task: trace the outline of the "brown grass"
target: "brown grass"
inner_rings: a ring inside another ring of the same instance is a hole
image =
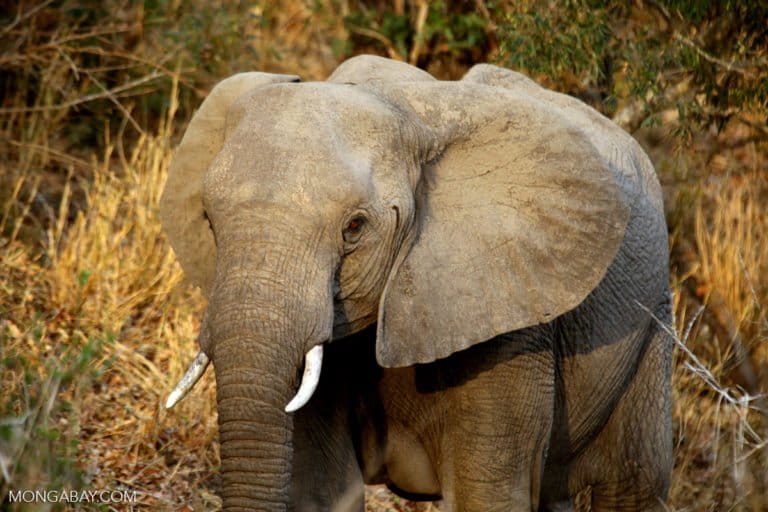
[[[83,49],[63,44],[82,33],[76,27],[55,27],[48,41],[27,37],[34,45],[20,49],[10,66],[42,66],[42,87],[31,101],[20,88],[4,100],[0,131],[7,144],[0,151],[0,417],[0,500],[10,489],[43,487],[109,489],[122,486],[139,491],[139,510],[206,510],[218,507],[215,384],[210,371],[187,399],[167,413],[160,405],[195,353],[203,297],[186,283],[157,221],[157,204],[178,132],[220,68],[203,75],[171,70],[168,57],[148,51],[128,54],[104,42],[111,67],[138,66],[121,84],[153,78],[120,92],[87,63]],[[676,155],[664,144],[652,151],[663,181],[669,185],[677,343],[674,371],[675,466],[669,504],[671,510],[768,510],[768,425],[753,396],[768,389],[768,208],[766,143],[758,141],[713,153],[701,148],[725,142],[700,133],[701,145]],[[258,36],[250,68],[300,73],[308,79],[321,79],[336,65],[332,40],[347,37],[339,13],[325,7],[319,17],[305,3],[281,0],[268,11],[257,11],[244,33]],[[87,106],[92,114],[111,113],[115,118],[102,120],[97,142],[87,147],[71,143],[75,109]],[[382,488],[369,488],[367,510],[426,511],[436,507],[397,500]],[[142,117],[131,91],[149,95],[164,82],[171,102],[159,113]],[[128,21],[144,15],[132,7],[121,16]],[[259,16],[269,18],[269,29],[258,29]],[[743,135],[726,130],[720,139]],[[126,21],[126,39],[136,27]],[[74,73],[83,78],[70,89]],[[146,34],[147,48],[156,35]]]
[[[694,258],[685,275],[675,275],[677,328],[682,338],[675,358],[674,391],[674,412],[677,448],[671,502],[677,506],[697,510],[722,510],[725,506],[738,510],[767,510],[768,502],[765,491],[768,487],[768,428],[764,415],[754,409],[766,407],[764,400],[753,395],[766,390],[766,360],[765,344],[767,328],[765,309],[768,287],[765,276],[768,263],[768,212],[764,207],[768,192],[766,175],[742,168],[743,174],[725,173],[697,186],[698,198],[692,206]],[[735,384],[741,380],[738,370],[740,357],[757,375],[757,389],[745,390]],[[723,309],[703,322],[705,307]],[[691,291],[683,282],[694,280],[695,289]],[[722,317],[734,327],[723,330]],[[697,305],[696,297],[707,306]],[[711,304],[712,297],[717,297],[716,305]]]
[[[81,442],[74,456],[86,484],[99,489],[121,484],[142,492],[142,504],[179,504],[192,497],[187,482],[194,482],[209,473],[217,458],[211,442],[216,433],[211,383],[207,378],[197,391],[207,398],[189,401],[166,417],[159,405],[173,380],[182,374],[189,354],[194,352],[201,298],[199,293],[182,284],[183,275],[157,223],[157,205],[171,155],[170,125],[174,112],[173,107],[153,136],[142,136],[128,156],[110,144],[92,170],[93,180],[85,186],[83,209],[69,219],[72,179],[65,181],[61,205],[39,251],[15,238],[16,227],[2,248],[1,263],[5,286],[10,292],[4,306],[2,357],[22,359],[31,367],[4,372],[3,403],[10,401],[14,412],[22,416],[28,412],[21,397],[28,394],[46,406],[45,414],[62,427],[63,434]],[[37,438],[38,421],[21,426],[28,432],[10,447],[18,474],[10,474],[15,487],[21,481],[28,487],[45,476],[47,460],[26,452],[25,437]],[[98,375],[66,367],[59,359],[80,352],[92,345],[91,357],[83,361],[89,369],[98,369]],[[55,373],[75,370],[72,377],[84,382],[81,386],[62,388],[59,377],[45,377],[51,366]],[[48,404],[52,386],[60,389],[58,400],[69,401],[76,410],[69,412]],[[31,385],[23,380],[25,370],[31,370],[35,376]],[[194,492],[200,501],[208,499],[205,493]],[[18,184],[29,180],[29,175],[21,175]],[[21,226],[21,216],[13,224]]]

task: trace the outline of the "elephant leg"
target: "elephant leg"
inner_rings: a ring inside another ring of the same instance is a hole
[[[364,508],[364,488],[362,476],[342,413],[330,415],[319,414],[324,407],[310,406],[298,411],[294,425],[294,457],[292,481],[292,510],[299,512],[327,511],[338,512],[362,512]]]
[[[647,347],[640,363],[635,377],[602,431],[581,456],[580,472],[587,468],[587,477],[592,485],[592,511],[628,511],[667,510],[664,505],[669,487],[669,480],[673,462],[672,455],[670,378],[671,374],[671,339],[655,322],[650,328]],[[668,320],[669,311],[662,309],[657,315],[664,320]]]
[[[452,403],[454,412],[446,417],[447,447],[444,452],[442,483],[446,511],[477,512],[500,511],[537,511],[545,457],[551,430],[554,402],[553,382],[554,370],[553,359],[547,343],[515,338],[500,340],[500,347],[506,354],[498,363],[488,365],[457,389]],[[486,362],[493,358],[483,357],[482,352],[494,347],[474,347],[468,352],[473,352]]]
[[[357,376],[343,370],[350,365],[348,350],[348,344],[338,343],[334,346],[328,347],[319,385],[311,400],[301,409],[294,414],[294,455],[292,475],[292,491],[293,501],[291,509],[296,512],[364,512],[364,484],[356,453],[350,418],[353,400],[353,389],[360,386]]]
[[[337,512],[362,512],[364,508],[364,487],[361,473],[343,414],[319,414],[324,407],[308,406],[299,411],[296,415],[294,426],[294,456],[292,480],[292,493],[293,497],[291,510],[298,512],[328,511]]]

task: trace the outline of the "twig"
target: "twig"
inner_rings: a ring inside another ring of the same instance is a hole
[[[688,339],[696,322],[704,311],[706,306],[701,305],[689,321],[684,331],[681,341],[685,344],[687,344]]]
[[[488,8],[486,5],[484,0],[475,0],[475,4],[477,9],[488,24],[487,29],[488,32],[492,32],[496,30],[496,24],[495,24]]]
[[[759,65],[761,62],[749,63],[728,62],[710,54],[701,48],[694,42],[688,38],[683,36],[676,32],[672,35],[674,39],[684,44],[695,51],[699,55],[706,60],[710,62],[718,65],[730,72],[735,72],[750,78],[755,78],[755,76],[752,72],[745,69],[744,68],[751,65]]]
[[[396,49],[390,39],[377,31],[361,27],[349,27],[350,32],[365,36],[376,40],[382,43],[385,47],[390,58],[400,61],[403,61],[403,57]]]
[[[84,71],[89,77],[93,83],[97,85],[107,96],[108,99],[114,103],[117,107],[129,121],[138,132],[143,135],[144,133],[140,126],[133,118],[130,113],[104,85],[94,76],[87,70]]]
[[[38,151],[51,155],[61,161],[76,165],[88,170],[92,168],[91,164],[85,161],[56,150],[46,146],[32,143],[27,143],[14,140],[6,139],[5,142],[11,145]]]
[[[768,126],[763,123],[758,123],[750,120],[746,118],[741,115],[737,115],[736,119],[742,123],[761,133],[762,137],[760,138],[764,138],[768,137]]]
[[[58,52],[62,57],[69,65],[73,73],[76,80],[80,80],[79,74],[79,70],[77,66],[74,62],[69,55],[60,48],[56,48]]]
[[[66,51],[72,53],[83,53],[97,55],[105,57],[114,57],[123,59],[151,67],[176,80],[193,90],[201,96],[205,96],[205,91],[195,88],[193,84],[184,78],[178,71],[174,71],[164,66],[162,62],[170,59],[174,52],[169,52],[168,56],[159,62],[155,62],[126,52],[114,51],[106,51],[102,48],[90,46],[80,47],[68,47],[60,47]],[[49,45],[44,45],[39,48],[45,48]],[[97,70],[91,67],[92,72]]]
[[[755,307],[759,310],[761,309],[761,305],[749,271],[747,268],[743,258],[742,251],[740,247],[737,253],[741,268],[744,274],[746,282],[750,290],[752,296],[753,302]]]
[[[766,439],[761,442],[755,446],[748,452],[735,461],[737,462],[742,462],[750,457],[764,448],[768,447],[768,439]]]
[[[17,25],[22,21],[34,15],[35,13],[49,5],[54,0],[45,0],[44,2],[34,7],[22,15],[21,12],[21,7],[20,7],[16,17],[13,22],[3,29],[0,33],[0,35],[4,35],[11,31]]]
[[[157,71],[146,76],[105,91],[84,96],[80,98],[57,105],[30,107],[18,107],[0,108],[0,114],[42,112],[67,109],[91,101],[108,98],[119,93],[139,86],[165,75]]]
[[[409,64],[416,65],[420,54],[423,41],[423,33],[426,20],[428,13],[429,5],[426,0],[418,0],[419,7],[415,27],[416,31],[413,44],[409,58]]]
[[[656,0],[647,0],[649,4],[656,8],[661,15],[664,19],[667,24],[671,27],[671,17],[669,12],[667,8]]]
[[[114,25],[112,26],[108,26],[99,30],[94,30],[87,32],[77,33],[66,36],[60,39],[51,41],[42,46],[60,46],[66,43],[103,35],[112,35],[118,33],[127,32],[131,30],[131,25]]]
[[[35,198],[39,189],[40,182],[42,181],[42,177],[40,175],[36,175],[31,187],[31,190],[27,200],[24,205],[21,213],[16,220],[9,240],[14,243],[24,221],[28,216]]]
[[[690,92],[691,77],[681,79],[681,81],[673,86],[668,88],[661,94],[653,96],[649,98],[637,97],[625,107],[619,110],[612,116],[612,120],[630,133],[633,133],[641,127],[643,121],[649,114],[657,112],[662,109],[667,105],[673,104]]]
[[[706,383],[724,400],[732,405],[739,405],[741,401],[732,395],[726,387],[719,383],[717,379],[706,366],[698,358],[679,337],[672,327],[661,321],[652,311],[639,301],[634,301],[637,305],[648,313],[651,317],[673,340],[680,349],[685,353],[689,360],[684,363],[685,367],[700,378]]]

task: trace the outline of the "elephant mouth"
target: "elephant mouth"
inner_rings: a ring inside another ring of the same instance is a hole
[[[288,403],[285,408],[285,412],[290,413],[297,411],[310,400],[316,389],[319,382],[322,367],[323,353],[323,344],[319,344],[310,349],[306,354],[303,373],[299,387],[295,395]],[[165,409],[170,409],[188,394],[203,375],[210,364],[210,358],[201,349],[182,378],[169,395],[165,404]]]

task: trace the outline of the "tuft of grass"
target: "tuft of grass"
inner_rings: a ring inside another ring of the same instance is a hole
[[[694,207],[694,233],[699,264],[698,272],[702,288],[699,292],[705,296],[705,302],[709,303],[713,292],[717,292],[723,307],[727,309],[741,337],[750,341],[751,346],[745,347],[749,351],[766,351],[764,340],[768,333],[768,312],[764,308],[768,294],[764,276],[768,273],[768,211],[765,207],[768,202],[768,175],[752,171],[742,174],[726,175],[702,187],[703,194]],[[732,350],[732,339],[724,339],[720,342],[726,350]]]

